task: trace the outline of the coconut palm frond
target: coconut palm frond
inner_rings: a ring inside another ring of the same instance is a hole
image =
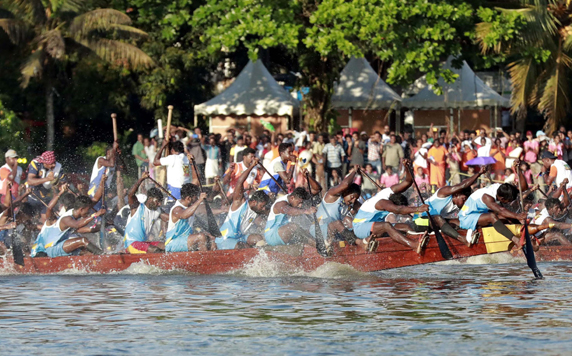
[[[8,18],[0,18],[0,27],[7,35],[12,43],[17,45],[18,44],[23,43],[26,38],[28,34],[28,26],[22,21],[16,19]]]
[[[131,25],[131,20],[127,15],[119,11],[112,9],[97,9],[78,16],[73,19],[69,27],[70,34],[75,38],[79,38],[86,37],[92,30],[106,30],[110,29],[112,25]]]
[[[147,68],[153,66],[154,64],[153,60],[144,52],[135,46],[119,41],[107,39],[87,39],[78,42],[90,49],[101,58],[107,61],[118,64],[124,65],[128,63],[135,68]]]
[[[543,90],[543,94],[538,103],[538,109],[547,116],[547,121],[544,127],[550,132],[554,131],[561,123],[565,117],[570,105],[570,98],[568,94],[570,87],[568,78],[570,74],[569,68],[572,63],[572,59],[561,51],[557,55],[556,64],[553,68]]]
[[[563,48],[565,52],[569,52],[572,51],[572,24],[561,29],[560,33],[562,34],[563,38]]]
[[[62,59],[65,54],[65,42],[61,32],[57,29],[54,29],[45,33],[39,38],[39,42],[45,50],[45,52],[55,59]]]
[[[44,6],[41,0],[6,0],[7,7],[12,9],[19,14],[21,18],[29,18],[33,23],[38,24],[44,24],[47,20],[46,11]]]
[[[512,111],[514,112],[521,108],[526,107],[529,101],[529,95],[534,91],[537,84],[537,80],[539,73],[535,59],[531,57],[525,57],[509,64],[508,70],[513,86],[512,97],[511,95]]]
[[[85,7],[85,1],[81,0],[50,0],[51,8],[54,13],[62,13],[66,12],[77,13],[83,8]]]
[[[22,76],[21,81],[21,85],[24,89],[27,87],[31,78],[36,77],[40,77],[42,74],[42,64],[44,55],[43,49],[38,49],[30,55],[27,59],[23,64],[20,69]]]

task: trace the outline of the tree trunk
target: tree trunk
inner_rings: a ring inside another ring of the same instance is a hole
[[[54,90],[52,85],[49,82],[46,86],[46,113],[47,135],[47,150],[52,152],[54,145],[55,130],[54,126],[55,124],[54,111]]]

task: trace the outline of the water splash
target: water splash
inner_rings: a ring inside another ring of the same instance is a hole
[[[524,257],[516,257],[508,253],[497,253],[493,254],[489,254],[474,256],[465,259],[453,260],[446,261],[435,263],[441,265],[473,265],[496,264],[516,264],[525,263],[526,261]]]

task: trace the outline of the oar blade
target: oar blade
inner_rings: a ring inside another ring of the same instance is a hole
[[[12,251],[13,255],[14,263],[18,265],[23,266],[25,265],[24,258],[23,248],[22,243],[20,239],[17,235],[16,233],[13,234],[12,243]]]
[[[524,228],[525,240],[525,246],[523,247],[523,251],[526,258],[528,267],[531,269],[536,279],[542,279],[544,278],[537,265],[531,239],[528,228],[528,224],[525,222]]]
[[[433,218],[429,215],[430,222],[434,232],[435,232],[435,235],[441,255],[443,258],[448,260],[453,259],[453,256],[444,238],[441,233],[441,231],[437,227]]]

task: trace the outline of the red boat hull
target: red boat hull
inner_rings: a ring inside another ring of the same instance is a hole
[[[263,253],[271,261],[305,271],[311,271],[328,262],[333,262],[349,265],[359,271],[370,272],[415,265],[444,261],[440,253],[436,240],[431,238],[423,254],[419,255],[414,251],[396,243],[389,238],[381,238],[377,252],[368,253],[358,246],[335,247],[333,257],[323,258],[310,246],[291,246],[273,247],[260,249],[256,248],[237,250],[223,250],[215,251],[133,255],[127,254],[94,256],[90,255],[52,258],[32,258],[26,257],[24,266],[15,265],[10,258],[3,260],[3,267],[13,269],[16,273],[33,274],[43,274],[60,272],[70,269],[78,269],[86,272],[107,273],[125,270],[135,263],[143,263],[166,270],[178,270],[201,274],[220,274],[242,269]],[[469,248],[458,241],[444,236],[455,259],[487,254],[487,245],[482,241]],[[542,247],[536,258],[541,261],[553,261],[572,260],[572,246]],[[512,251],[513,256],[523,255],[520,251]]]

